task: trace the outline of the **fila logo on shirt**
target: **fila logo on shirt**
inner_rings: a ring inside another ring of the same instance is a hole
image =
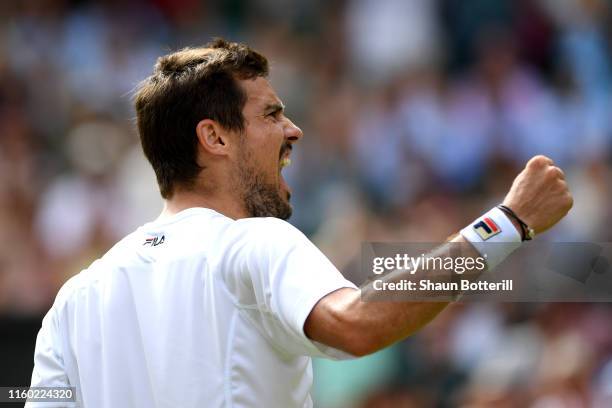
[[[165,235],[160,235],[162,236],[154,236],[148,237],[146,238],[144,244],[143,242],[143,246],[149,246],[154,247],[163,244],[165,240]]]
[[[484,241],[485,241],[501,232],[501,228],[489,217],[485,217],[475,224],[473,226],[474,229],[482,239]]]

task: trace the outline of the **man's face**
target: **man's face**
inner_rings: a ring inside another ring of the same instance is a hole
[[[291,216],[292,208],[289,203],[290,197],[290,190],[281,173],[282,168],[287,164],[293,144],[302,137],[302,132],[285,116],[282,103],[266,79],[262,78],[239,81],[247,96],[247,100],[243,109],[243,114],[245,121],[245,132],[240,138],[240,148],[238,154],[236,181],[249,216],[256,217],[276,217],[282,219],[287,219]]]

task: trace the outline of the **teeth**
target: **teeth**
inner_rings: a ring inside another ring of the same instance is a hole
[[[290,165],[291,163],[291,159],[289,158],[282,158],[280,162],[280,167],[283,168]]]

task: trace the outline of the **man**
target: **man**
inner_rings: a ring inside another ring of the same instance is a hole
[[[99,260],[64,284],[44,321],[37,339],[32,386],[76,386],[79,405],[90,407],[312,407],[309,391],[312,383],[311,356],[338,358],[370,354],[410,335],[432,319],[447,304],[404,302],[363,302],[359,292],[304,235],[283,220],[291,216],[290,190],[281,173],[302,133],[284,114],[283,105],[267,81],[268,67],[266,58],[244,45],[217,40],[204,48],[187,49],[159,58],[153,74],[141,84],[135,99],[139,132],[144,152],[154,169],[166,205],[160,217],[130,234]],[[573,205],[562,171],[541,155],[530,161],[514,183],[504,203],[516,213],[510,217],[496,208],[486,214],[500,229],[494,240],[518,246],[531,227],[537,234],[558,222]],[[451,240],[479,245],[481,240],[471,225]],[[500,262],[510,250],[489,251],[489,268]]]

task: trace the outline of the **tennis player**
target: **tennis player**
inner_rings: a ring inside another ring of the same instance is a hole
[[[90,408],[150,407],[311,407],[312,357],[345,358],[368,355],[410,335],[434,318],[447,304],[443,303],[363,302],[359,292],[303,234],[284,220],[291,216],[290,189],[280,172],[290,161],[291,148],[302,138],[302,131],[285,116],[283,104],[267,80],[267,58],[244,45],[217,40],[203,48],[188,48],[159,58],[152,75],[141,84],[135,96],[138,129],[144,152],[155,172],[165,207],[159,218],[144,225],[115,245],[108,253],[65,283],[43,321],[36,344],[31,386],[75,386],[78,406]],[[533,158],[516,179],[503,203],[507,207],[492,209],[454,236],[453,241],[474,243],[474,253],[487,251],[490,269],[526,239],[555,225],[573,205],[562,171],[543,155]],[[499,250],[487,250],[478,245],[485,241],[508,243]],[[492,222],[491,233],[481,230],[483,221]]]

